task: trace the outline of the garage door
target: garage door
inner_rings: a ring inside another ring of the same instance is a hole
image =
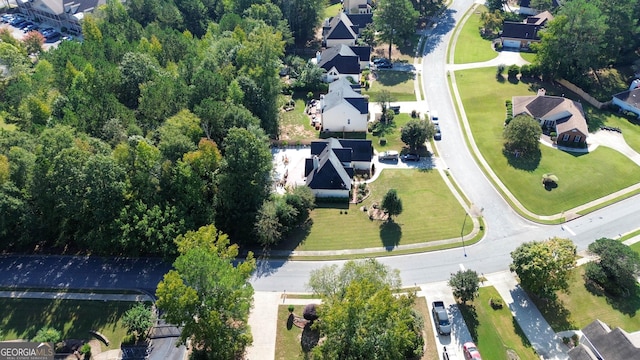
[[[520,48],[520,42],[516,40],[504,40],[503,43],[503,47],[512,48]]]

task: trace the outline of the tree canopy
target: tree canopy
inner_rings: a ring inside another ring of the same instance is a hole
[[[408,122],[401,130],[401,140],[410,147],[411,152],[418,149],[424,145],[427,139],[429,139],[433,137],[435,133],[435,129],[432,123],[429,121],[417,119],[413,119]]]
[[[388,216],[389,221],[392,221],[392,217],[401,214],[403,210],[402,200],[398,197],[397,190],[392,188],[388,190],[384,197],[380,206],[381,208]]]
[[[606,291],[614,296],[618,296],[622,295],[626,296],[633,295],[638,291],[637,279],[640,274],[640,255],[627,246],[616,240],[605,238],[601,238],[590,244],[588,248],[590,252],[598,256],[596,260],[587,264],[585,274],[587,279],[596,283]]]
[[[466,270],[460,270],[455,273],[451,274],[448,284],[453,290],[454,297],[458,298],[463,303],[474,299],[477,295],[479,287],[479,277],[476,271],[468,269]]]
[[[364,359],[397,359],[418,357],[422,354],[424,342],[421,332],[424,324],[422,318],[411,310],[415,297],[414,293],[397,295],[392,292],[400,284],[397,270],[392,270],[372,259],[361,261],[348,261],[341,270],[336,266],[323,267],[311,273],[309,283],[314,293],[322,295],[323,303],[317,312],[320,320],[315,326],[327,338],[314,349],[314,355],[323,358]]]
[[[137,340],[145,336],[147,332],[154,324],[154,315],[150,307],[143,303],[137,303],[124,313],[122,318],[122,322],[129,332],[134,334]]]
[[[554,237],[545,241],[536,241],[524,243],[515,249],[511,254],[513,262],[510,266],[511,271],[517,273],[521,285],[529,291],[539,296],[554,298],[556,290],[566,290],[568,287],[568,279],[569,271],[575,266],[576,258],[576,247],[571,240]]]
[[[519,114],[512,119],[505,127],[503,131],[504,146],[507,151],[517,151],[525,156],[536,153],[539,149],[539,142],[542,131],[540,124],[531,116],[527,114]]]
[[[169,271],[158,285],[156,292],[158,308],[163,311],[165,319],[170,323],[182,326],[180,341],[183,345],[189,338],[195,349],[208,359],[236,359],[252,341],[251,333],[247,322],[252,302],[253,289],[248,280],[255,267],[255,260],[250,252],[245,260],[234,267],[234,262],[238,254],[238,247],[230,244],[227,235],[218,231],[214,226],[210,225],[177,237],[175,241],[180,254],[173,265],[174,269]]]
[[[378,32],[378,35],[381,41],[389,44],[389,59],[391,59],[392,44],[402,44],[415,33],[416,28],[416,24],[419,14],[414,8],[410,0],[378,0],[376,6],[373,18],[374,25]]]

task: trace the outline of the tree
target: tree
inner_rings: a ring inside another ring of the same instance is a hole
[[[508,1],[504,0],[486,0],[486,5],[490,13],[491,12],[492,13],[496,11],[503,11],[505,3]]]
[[[517,151],[521,153],[525,156],[529,154],[535,154],[539,149],[539,141],[542,131],[540,124],[531,116],[527,114],[519,114],[512,119],[505,127],[503,133],[503,138],[505,139],[504,146],[507,151]]]
[[[513,261],[510,266],[510,270],[518,275],[521,285],[529,291],[540,296],[545,297],[554,298],[556,290],[566,290],[568,287],[568,280],[569,272],[575,265],[576,247],[571,240],[554,237],[545,241],[536,241],[524,243],[514,250],[511,254]]]
[[[143,338],[149,329],[153,326],[154,320],[154,315],[150,307],[143,303],[138,302],[123,314],[122,321],[123,325],[127,328],[130,333],[134,333],[136,340]]]
[[[588,250],[592,253],[598,256],[598,259],[587,264],[585,272],[586,277],[600,286],[606,291],[614,296],[618,296],[622,295],[626,296],[633,295],[637,292],[637,279],[640,274],[640,255],[627,246],[618,241],[606,238],[601,238],[589,245]]]
[[[429,121],[415,119],[410,121],[401,129],[401,140],[410,147],[410,151],[414,151],[424,145],[426,140],[433,137],[435,133],[435,129],[432,123]]]
[[[424,321],[411,310],[415,297],[415,293],[394,295],[393,291],[398,289],[400,282],[397,270],[393,270],[373,259],[361,261],[349,261],[340,269],[334,265],[321,268],[311,272],[309,283],[314,293],[322,295],[323,303],[318,312],[320,321],[316,323],[317,329],[327,338],[314,349],[314,355],[320,358],[361,359],[398,359],[420,357],[424,343],[421,333]]]
[[[395,97],[387,90],[382,90],[376,94],[375,100],[381,108],[382,110],[383,117],[385,117],[385,114],[389,106],[390,102],[391,102],[395,101]]]
[[[279,6],[285,19],[288,23],[297,44],[304,44],[309,40],[313,39],[315,29],[319,24],[323,15],[324,1],[308,0],[277,0],[273,2]]]
[[[498,10],[494,10],[493,12],[488,11],[481,14],[480,18],[483,25],[482,29],[483,36],[487,37],[489,36],[494,37],[494,35],[499,33],[503,25],[504,19],[504,15],[502,11]]]
[[[55,343],[59,342],[62,338],[61,332],[51,327],[45,326],[37,331],[36,336],[31,340],[34,342],[51,342]]]
[[[44,36],[40,32],[36,31],[30,31],[24,36],[22,40],[28,53],[31,54],[36,54],[42,51],[45,40]]]
[[[164,311],[164,316],[168,322],[183,327],[179,340],[184,345],[189,338],[201,356],[211,359],[236,359],[244,353],[244,348],[252,342],[252,337],[247,323],[252,301],[253,289],[248,281],[255,268],[255,259],[250,251],[245,261],[233,266],[238,253],[238,245],[230,245],[227,235],[218,231],[212,224],[177,237],[175,240],[180,254],[173,264],[174,269],[169,271],[158,285],[156,292],[158,308]]]
[[[468,269],[466,270],[458,270],[455,274],[451,274],[451,276],[448,282],[448,285],[453,288],[454,297],[458,298],[462,303],[466,303],[467,301],[472,300],[476,297],[479,287],[479,278],[477,272]]]
[[[388,190],[383,199],[381,205],[382,210],[388,215],[388,220],[391,221],[393,216],[396,216],[402,213],[403,208],[401,199],[398,197],[397,190],[392,188]]]
[[[414,34],[416,29],[416,24],[419,14],[413,7],[410,0],[378,0],[374,14],[373,21],[374,25],[379,33],[379,38],[384,42],[389,43],[389,59],[391,59],[392,44],[399,44],[404,42]]]
[[[271,173],[272,165],[271,154],[264,133],[259,129],[231,128],[224,142],[224,162],[219,176],[218,187],[218,204],[216,208],[216,224],[236,242],[241,243],[249,243],[257,214],[264,201],[269,196],[271,185]]]

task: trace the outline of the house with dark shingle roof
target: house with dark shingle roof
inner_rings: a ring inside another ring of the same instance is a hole
[[[326,47],[333,47],[342,44],[351,46],[355,45],[359,30],[357,26],[352,23],[347,14],[341,12],[332,18],[326,20],[323,25],[322,40],[322,45]]]
[[[540,41],[539,32],[545,26],[548,21],[553,19],[553,16],[550,12],[546,11],[535,16],[531,16],[521,22],[504,21],[501,37],[502,46],[506,48],[525,49],[529,49],[531,44]]]
[[[305,159],[305,183],[312,190],[316,197],[348,198],[355,170],[364,170],[369,171],[374,149],[370,140],[351,140],[330,138],[322,141],[315,141],[311,143],[311,158]]]
[[[368,125],[368,100],[361,94],[353,89],[352,85],[347,79],[343,78],[330,84],[328,93],[321,97],[320,102],[322,128],[324,131],[347,132],[366,132]]]
[[[613,95],[612,104],[619,106],[623,110],[635,113],[640,119],[640,79],[635,79],[632,83],[629,90]]]
[[[531,7],[530,2],[532,1],[528,0],[520,0],[519,6],[519,13],[523,15],[534,15],[543,12],[539,10]],[[560,6],[560,0],[552,0],[552,7],[555,8],[559,6]]]
[[[358,83],[360,74],[360,57],[348,46],[342,44],[337,46],[326,49],[317,55],[316,60],[319,67],[325,70],[324,81],[331,82],[341,78],[351,78],[354,83]]]
[[[612,330],[600,320],[596,320],[591,323],[581,330],[582,335],[579,340],[579,345],[570,350],[568,353],[570,360],[623,360],[640,359],[640,331],[630,334],[619,328]]]
[[[557,133],[557,141],[560,143],[586,143],[586,139],[588,135],[588,127],[581,103],[563,97],[549,96],[545,96],[545,89],[539,89],[537,96],[516,96],[512,98],[513,114],[514,117],[520,114],[527,114],[539,121],[542,127],[552,128]]]
[[[66,31],[77,34],[82,34],[82,28],[80,23],[86,13],[91,13],[101,5],[105,4],[107,0],[16,0],[20,12],[33,19],[38,19],[51,25],[59,29],[66,28]]]

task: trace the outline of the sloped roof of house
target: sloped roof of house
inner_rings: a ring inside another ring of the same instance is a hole
[[[556,130],[558,134],[575,129],[576,129],[586,136],[588,133],[588,128],[583,109],[581,104],[572,100],[561,97],[541,95],[535,96],[516,96],[512,98],[513,112],[514,116],[524,113],[528,114],[536,119],[554,121],[556,124]]]
[[[326,146],[329,143],[325,143],[325,147],[318,155],[312,154],[312,158],[305,160],[305,165],[306,185],[313,189],[340,190],[346,190],[350,189],[351,183],[351,179],[353,175],[353,168],[349,166],[344,166],[343,163],[331,146]],[[341,156],[345,156],[351,152],[337,151]]]
[[[369,62],[371,57],[371,47],[367,46],[350,46],[350,49],[359,57],[359,61],[364,61]]]
[[[582,329],[583,336],[581,340],[581,344],[568,352],[570,359],[575,360],[596,360],[599,356],[604,359],[611,360],[624,360],[640,358],[640,344],[634,343],[633,339],[623,330],[619,328],[612,330],[600,320],[595,320]]]
[[[366,27],[366,25],[373,22],[373,16],[372,12],[367,14],[347,14],[348,19],[349,18],[353,25],[359,29]]]
[[[634,107],[640,109],[640,88],[635,88],[635,89],[622,92],[614,95],[614,97],[620,100],[625,102]]]
[[[340,74],[359,74],[360,72],[359,58],[349,46],[342,44],[329,48],[322,51],[318,65],[320,67],[328,71],[332,68],[335,67]]]
[[[318,141],[313,141],[311,144],[311,155],[318,155],[326,149],[327,145],[334,149],[338,148],[351,149],[351,157],[350,161],[355,161],[370,162],[373,156],[373,148],[371,140],[353,139],[342,139],[330,138],[330,139]]]
[[[362,114],[368,114],[368,101],[363,95],[353,89],[350,82],[346,78],[342,78],[335,81],[329,85],[329,91],[322,100],[322,110],[323,112],[346,102],[358,110]]]
[[[344,12],[340,12],[339,14],[330,19],[328,23],[323,28],[323,37],[326,39],[338,40],[347,39],[356,39],[357,37],[356,30],[354,30],[354,25],[349,18]]]
[[[541,25],[545,25],[547,21],[549,21],[553,19],[553,15],[548,11],[544,11],[534,16],[530,16],[526,18],[524,22],[530,24]]]
[[[553,19],[553,15],[549,11],[545,11],[535,16],[530,16],[522,22],[503,21],[502,37],[527,40],[539,40],[538,32],[545,26],[548,21]]]

